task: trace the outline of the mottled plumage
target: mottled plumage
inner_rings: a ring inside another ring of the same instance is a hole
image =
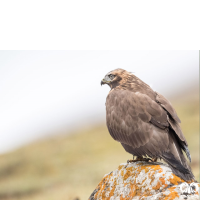
[[[111,136],[117,141],[121,143],[125,150],[133,155],[138,157],[147,156],[153,158],[159,158],[165,160],[171,167],[174,173],[187,181],[194,179],[191,169],[187,163],[186,159],[182,151],[185,151],[188,158],[190,159],[190,156],[187,142],[179,126],[180,120],[170,102],[161,95],[153,90],[145,83],[134,75],[122,69],[117,69],[108,73],[102,81],[101,84],[108,84],[111,88],[106,100],[106,120],[108,129]]]

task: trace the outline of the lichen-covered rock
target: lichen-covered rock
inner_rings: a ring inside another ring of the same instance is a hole
[[[185,183],[185,185],[182,189],[180,187],[185,181],[173,174],[171,170],[168,166],[161,163],[141,162],[137,162],[133,163],[129,163],[121,164],[118,169],[104,176],[104,177],[97,187],[91,195],[89,200],[137,200],[141,199],[144,200],[175,200],[180,199],[195,200],[199,199],[199,183],[194,183],[197,187],[192,191],[190,190],[185,196],[183,193],[184,187],[191,183]]]

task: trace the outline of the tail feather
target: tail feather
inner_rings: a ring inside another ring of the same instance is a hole
[[[191,163],[191,158],[189,150],[187,146],[185,144],[183,147],[184,152],[186,153],[187,157]]]
[[[188,181],[194,181],[195,179],[194,174],[193,176],[192,172],[188,174],[186,174],[181,172],[177,169],[172,166],[171,167],[172,171],[174,174],[187,182]]]
[[[172,153],[168,152],[169,153],[164,153],[162,156],[163,160],[164,160],[169,164],[180,171],[181,172],[187,174],[191,172],[178,161],[176,160]]]
[[[162,155],[162,159],[169,164],[170,168],[171,168],[173,173],[181,178],[186,181],[196,180],[195,179],[195,178],[193,174],[189,165],[188,166],[186,162],[185,161],[183,166],[179,161],[178,162],[175,158],[172,153],[168,152]]]
[[[162,154],[162,158],[168,163],[175,175],[179,176],[181,178],[186,181],[195,180],[194,176],[190,167],[182,151],[183,149],[186,153],[186,154],[190,161],[191,159],[190,154],[188,149],[187,146],[182,143],[176,136],[171,128],[169,131],[169,143],[168,150]]]

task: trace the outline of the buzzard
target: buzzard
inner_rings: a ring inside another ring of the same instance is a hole
[[[150,160],[154,162],[158,159],[162,159],[168,163],[174,173],[186,181],[194,180],[194,176],[189,165],[188,164],[183,152],[185,152],[187,157],[191,163],[191,157],[189,151],[187,142],[180,128],[179,123],[181,122],[170,102],[160,94],[152,90],[150,86],[145,83],[133,74],[122,69],[117,69],[108,73],[101,82],[101,84],[108,84],[111,89],[106,100],[106,121],[108,130],[113,139],[121,143],[121,144],[126,151],[137,158],[131,162],[140,161],[148,161]]]

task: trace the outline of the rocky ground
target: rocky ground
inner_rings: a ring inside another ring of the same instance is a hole
[[[199,200],[199,183],[187,183],[172,173],[171,169],[167,165],[160,163],[134,162],[136,163],[129,163],[121,164],[117,169],[106,175],[104,177],[91,195],[89,200],[134,200],[140,199],[147,200],[176,200],[180,199],[195,200]]]

